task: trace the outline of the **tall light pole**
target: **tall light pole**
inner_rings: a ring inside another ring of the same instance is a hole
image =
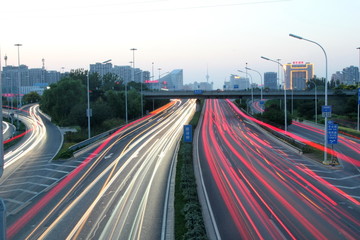
[[[132,81],[135,81],[135,51],[138,49],[134,48],[129,49],[133,52],[133,59],[132,63],[133,61],[132,77]],[[142,80],[140,76],[140,85],[141,91],[140,89],[141,101],[141,117],[143,117],[143,99]]]
[[[91,131],[90,126],[91,128],[91,123],[90,119],[92,114],[90,107],[90,97],[89,90],[90,92],[89,85],[89,75],[90,69],[87,73],[87,112],[88,128],[88,137],[90,140],[91,136]]]
[[[279,63],[280,59],[275,60],[262,56],[261,57],[262,59],[270,61],[278,64],[279,67],[280,65],[283,70],[283,74],[284,92],[284,129],[286,133],[287,131],[287,98],[286,87],[285,70],[283,64]]]
[[[359,67],[358,71],[359,69],[358,84],[358,101],[357,116],[357,131],[359,131],[359,117],[360,113],[359,115],[360,109],[360,47],[356,48],[359,50]]]
[[[240,70],[237,71],[243,73],[244,73],[248,76],[247,77],[249,76],[251,78],[249,78],[251,82],[251,91],[252,103],[251,103],[252,105],[254,101],[253,90],[253,83],[251,75],[246,71],[245,72]],[[251,106],[251,111],[253,114],[253,109]]]
[[[14,44],[18,49],[18,108],[21,107],[21,97],[20,95],[21,81],[20,64],[20,46],[22,46],[22,44]],[[19,124],[19,114],[18,112],[18,117],[17,122],[18,128],[20,127]]]
[[[4,155],[3,140],[2,142],[3,136],[3,128],[2,121],[3,119],[2,110],[0,112],[0,137],[1,141],[0,146],[0,177],[1,177],[3,173],[4,163]],[[2,96],[2,71],[1,56],[2,58],[1,52],[1,48],[0,50],[0,96]],[[2,97],[0,97],[0,105],[2,109],[2,98]]]
[[[315,44],[321,48],[324,54],[325,58],[325,76],[326,74],[325,81],[325,106],[329,105],[328,104],[328,98],[327,94],[328,86],[327,88],[328,70],[328,62],[327,55],[324,49],[320,44],[316,42],[293,34],[289,34],[290,37],[293,37],[302,40],[310,42],[314,44]],[[327,132],[328,118],[326,114],[325,116],[324,139],[324,164],[326,164],[328,163],[327,158],[327,152],[328,130]]]
[[[158,68],[159,74],[159,79],[158,77],[159,85],[158,83],[159,86],[159,90],[158,88],[159,92],[161,88],[160,84],[160,80],[161,74],[160,73],[162,69],[160,68]]]
[[[317,86],[315,82],[316,81],[309,81],[309,83],[313,83],[315,87],[315,123],[317,123]]]
[[[263,100],[263,82],[261,73],[259,71],[246,67],[247,70],[253,71],[259,74],[261,82],[261,87],[260,89],[261,93],[260,102],[264,101]],[[262,103],[261,105],[261,109],[263,109]],[[261,114],[263,113],[262,111]]]

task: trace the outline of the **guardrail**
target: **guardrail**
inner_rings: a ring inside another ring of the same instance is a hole
[[[118,130],[124,125],[120,126],[105,132],[90,138],[78,143],[73,145],[68,148],[68,150],[73,151],[79,150],[80,149],[91,144],[112,134]]]

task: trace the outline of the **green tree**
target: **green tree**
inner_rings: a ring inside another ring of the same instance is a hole
[[[119,118],[125,118],[124,111],[125,113],[125,95],[123,91],[119,92],[118,91],[110,90],[105,93],[105,98],[108,105],[111,109],[111,110],[114,114],[114,117]]]
[[[23,101],[23,103],[32,103],[39,102],[41,98],[41,97],[38,93],[33,91],[34,92],[31,92],[27,94],[24,95],[22,99]]]
[[[75,80],[71,78],[64,78],[57,83],[50,85],[49,89],[45,90],[40,102],[41,108],[45,113],[49,114],[54,122],[60,125],[64,125],[69,122],[68,117],[72,109],[75,105],[80,103],[84,103],[86,99],[86,90],[85,86],[81,84],[80,80]]]

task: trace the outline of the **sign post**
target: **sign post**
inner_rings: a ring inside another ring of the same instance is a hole
[[[329,118],[331,117],[331,113],[332,111],[331,106],[329,106],[323,105],[322,108],[322,115],[325,119],[326,117]]]
[[[329,120],[327,126],[327,134],[328,144],[331,144],[331,149],[334,150],[334,144],[337,144],[338,142],[338,124],[334,123],[333,121]],[[336,153],[332,152],[334,153],[331,156],[331,165],[338,165],[339,163],[337,157],[337,156],[333,155]]]
[[[183,136],[184,136],[183,138],[184,142],[192,142],[192,125],[184,125],[184,132]]]
[[[329,120],[328,123],[327,133],[328,135],[328,144],[337,144],[338,142],[338,124],[334,123],[334,122]]]

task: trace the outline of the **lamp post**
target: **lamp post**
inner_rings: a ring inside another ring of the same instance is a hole
[[[250,78],[249,78],[251,82],[251,91],[252,103],[252,105],[254,101],[253,90],[253,83],[251,75],[249,73],[248,74],[246,70],[246,72],[239,70],[237,71],[243,73],[244,73],[248,76],[250,76]],[[253,109],[251,106],[251,111],[253,114]]]
[[[135,81],[135,51],[138,49],[134,48],[129,49],[133,52],[133,59],[132,64],[133,62],[132,77],[132,81]],[[140,76],[140,85],[141,91],[140,89],[141,101],[141,117],[143,117],[143,99],[142,80]]]
[[[3,142],[1,142],[0,145],[0,177],[1,177],[3,173],[4,163],[4,153]],[[1,52],[1,48],[0,50],[0,96],[2,96],[2,73],[1,56],[2,58]],[[2,121],[3,117],[2,110],[0,112],[0,138],[2,141],[3,137],[3,128]],[[2,97],[0,97],[0,106],[2,106]]]
[[[316,81],[309,81],[309,83],[313,83],[315,87],[315,123],[317,123],[317,86],[315,82]]]
[[[357,131],[359,131],[359,117],[360,113],[359,115],[360,109],[360,47],[356,48],[359,50],[359,67],[358,71],[359,69],[358,84],[358,101],[357,116]]]
[[[261,82],[261,86],[260,90],[261,94],[261,99],[260,99],[262,102],[263,98],[263,82],[261,73],[259,71],[246,67],[247,70],[253,71],[259,74]],[[261,110],[263,107],[261,103],[261,105]],[[261,114],[263,113],[262,111]]]
[[[158,77],[159,84],[158,82],[159,88],[158,90],[160,91],[161,86],[160,85],[160,76],[161,74],[160,73],[162,69],[160,68],[158,68],[159,74],[159,79]]]
[[[327,106],[328,102],[327,89],[328,89],[327,85],[328,73],[328,62],[327,55],[324,49],[320,44],[316,42],[302,37],[297,35],[291,34],[288,35],[291,37],[293,37],[298,39],[301,40],[307,41],[312,43],[315,44],[321,48],[324,54],[325,58],[325,76],[326,74],[325,81],[325,106]],[[327,128],[328,122],[328,118],[326,114],[325,117],[325,122],[324,133],[325,131],[324,138],[324,164],[327,164],[327,144],[328,138],[327,134],[328,134]]]
[[[91,115],[90,102],[89,85],[89,72],[91,71],[88,71],[87,76],[87,112],[88,128],[88,137],[90,140],[91,136],[91,128],[90,130],[91,124],[91,120],[90,122]]]
[[[286,99],[287,94],[286,91],[286,87],[285,70],[283,64],[281,64],[279,59],[275,60],[262,56],[261,57],[262,59],[270,61],[278,64],[278,66],[281,66],[283,70],[283,74],[284,90],[284,129],[286,133],[287,131],[287,103]]]
[[[22,46],[22,44],[14,44],[18,49],[18,107],[21,107],[21,98],[20,94],[21,82],[20,65],[20,46]],[[18,115],[17,124],[18,128],[20,127],[19,124],[19,112]]]

